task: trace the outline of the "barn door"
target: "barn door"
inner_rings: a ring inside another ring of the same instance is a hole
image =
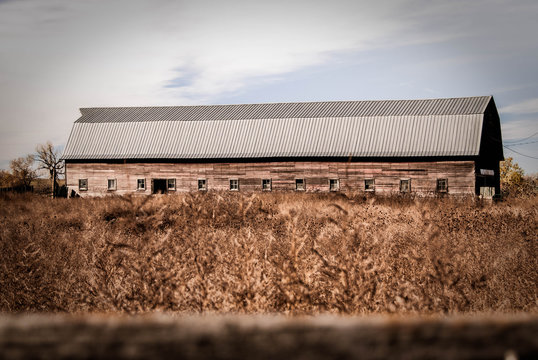
[[[167,179],[152,179],[152,194],[163,194],[167,193]]]

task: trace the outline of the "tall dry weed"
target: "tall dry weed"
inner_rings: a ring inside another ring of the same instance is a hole
[[[48,199],[26,195],[0,198],[1,229],[0,234],[0,311],[126,312],[168,311],[180,313],[216,312],[253,313],[279,312],[293,314],[341,313],[346,314],[397,313],[513,312],[520,311],[536,312],[538,308],[537,223],[538,208],[536,200],[517,200],[497,204],[483,203],[468,199],[428,199],[364,197],[360,195],[275,193],[241,194],[208,192],[149,197],[113,197],[94,199]]]

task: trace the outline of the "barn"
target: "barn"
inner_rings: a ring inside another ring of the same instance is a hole
[[[149,107],[82,108],[80,117],[74,124],[63,154],[68,188],[81,196],[91,196],[111,194],[149,194],[188,191],[332,191],[392,194],[408,193],[427,196],[452,195],[481,195],[489,197],[499,194],[499,162],[504,160],[499,116],[492,96],[474,97],[414,100],[360,101],[340,101],[220,105]]]

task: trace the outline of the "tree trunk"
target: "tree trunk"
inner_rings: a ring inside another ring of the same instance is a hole
[[[56,183],[56,173],[54,168],[51,172],[51,177],[52,183],[51,187],[52,191],[52,195],[51,195],[53,199],[56,197],[56,191],[55,187]]]

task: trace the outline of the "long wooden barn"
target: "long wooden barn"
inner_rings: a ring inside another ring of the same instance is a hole
[[[503,158],[502,140],[498,113],[492,96],[419,100],[351,101],[193,106],[94,108],[80,108],[81,116],[74,124],[63,155],[66,165],[66,181],[68,188],[83,196],[114,194],[147,194],[186,191],[346,191],[386,194],[411,193],[422,195],[451,194],[492,196],[499,193],[499,163]]]

